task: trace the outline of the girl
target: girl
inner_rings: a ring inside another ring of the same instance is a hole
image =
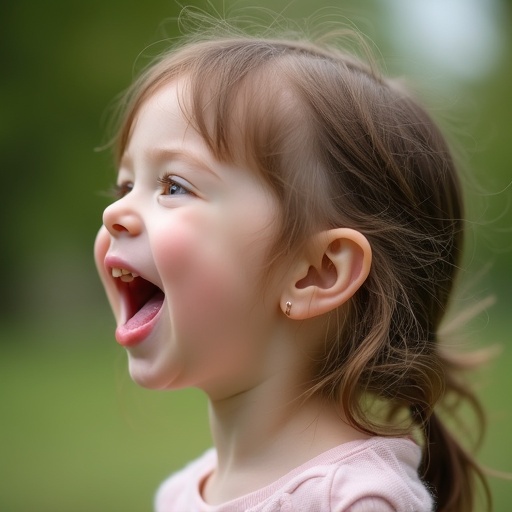
[[[129,91],[117,140],[118,200],[106,209],[94,249],[98,270],[117,321],[116,339],[128,352],[130,374],[139,385],[154,389],[201,388],[208,396],[214,448],[163,483],[156,497],[156,511],[309,511],[380,512],[471,511],[477,479],[486,482],[477,464],[442,424],[437,410],[450,398],[475,398],[452,373],[459,364],[441,348],[438,334],[462,255],[463,209],[459,180],[447,144],[429,116],[399,85],[337,49],[300,40],[265,39],[238,35],[185,41],[146,70]]]

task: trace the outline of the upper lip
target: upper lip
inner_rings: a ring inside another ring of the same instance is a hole
[[[106,270],[110,275],[113,269],[123,269],[133,274],[134,275],[141,276],[141,273],[131,265],[117,256],[111,256],[107,255],[105,258],[104,263]],[[143,278],[147,280],[144,276]]]

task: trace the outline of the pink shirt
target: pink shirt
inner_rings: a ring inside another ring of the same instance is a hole
[[[420,447],[408,439],[375,437],[368,440],[350,442],[329,450],[298,467],[268,486],[246,495],[220,505],[209,505],[203,501],[199,491],[201,483],[214,470],[216,463],[216,452],[212,449],[163,482],[156,495],[155,512],[431,512],[433,507],[432,497],[418,476],[418,468],[421,457]]]

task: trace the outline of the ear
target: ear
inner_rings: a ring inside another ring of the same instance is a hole
[[[355,230],[347,228],[337,228],[319,233],[312,238],[301,258],[296,261],[292,268],[280,301],[282,310],[292,319],[305,319],[315,317],[336,309],[349,300],[365,281],[370,271],[372,257],[370,244],[364,235]]]

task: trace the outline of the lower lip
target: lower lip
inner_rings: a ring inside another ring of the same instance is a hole
[[[144,323],[135,327],[129,327],[129,322],[116,328],[115,335],[116,340],[122,347],[133,347],[143,342],[150,335],[158,321],[163,304],[161,302],[160,307],[156,308],[152,314],[148,316]]]

